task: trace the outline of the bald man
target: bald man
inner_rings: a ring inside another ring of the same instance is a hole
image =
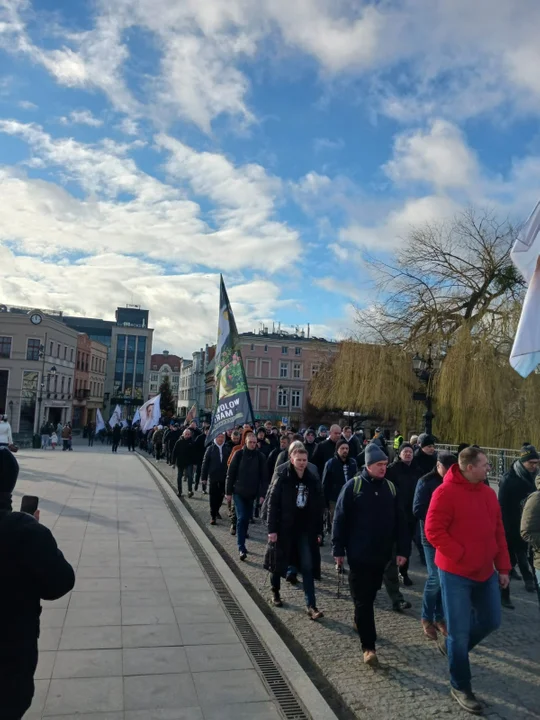
[[[323,475],[324,469],[327,461],[334,457],[337,443],[341,438],[341,430],[340,426],[335,424],[330,427],[329,436],[325,441],[319,443],[313,457],[313,462],[317,467],[321,478]]]

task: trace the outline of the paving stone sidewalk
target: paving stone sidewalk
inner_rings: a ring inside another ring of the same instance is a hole
[[[21,472],[13,503],[18,508],[22,494],[35,494],[41,498],[42,522],[51,528],[63,552],[76,569],[77,579],[73,593],[54,603],[45,603],[41,621],[40,659],[36,677],[36,696],[24,720],[263,720],[280,720],[279,712],[227,614],[173,518],[151,476],[139,458],[122,450],[116,455],[97,445],[93,450],[76,447],[74,453],[22,451],[18,454]]]
[[[394,613],[384,589],[379,593],[376,608],[376,619],[379,638],[378,648],[382,669],[375,671],[363,665],[358,637],[352,628],[352,603],[346,582],[343,588],[341,600],[337,598],[337,582],[329,547],[323,547],[323,581],[316,584],[318,606],[325,612],[324,620],[314,625],[304,615],[304,599],[301,584],[295,588],[283,582],[284,609],[270,609],[294,636],[357,717],[363,720],[422,720],[439,716],[457,719],[471,717],[450,699],[447,664],[432,642],[424,639],[420,628],[421,602],[425,573],[414,553],[411,575],[415,586],[401,589],[414,607],[403,614]],[[512,582],[512,594],[516,607],[515,611],[504,610],[502,628],[471,654],[474,688],[479,697],[489,704],[484,715],[492,720],[532,720],[540,717],[540,614],[535,596],[525,592],[522,583]],[[268,575],[261,567],[266,543],[266,528],[259,522],[250,526],[249,554],[247,562],[240,562],[234,537],[229,534],[229,524],[225,519],[214,528],[209,525],[208,497],[199,491],[194,498],[184,500],[200,522],[233,560],[246,578],[265,600],[269,600],[270,590]],[[174,483],[175,473],[163,461],[156,466]],[[226,518],[225,505],[221,514]]]

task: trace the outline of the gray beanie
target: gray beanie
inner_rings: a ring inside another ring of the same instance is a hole
[[[373,464],[379,462],[384,461],[388,461],[388,457],[383,451],[380,446],[374,443],[370,443],[372,444],[367,445],[365,452],[365,466],[368,467]]]

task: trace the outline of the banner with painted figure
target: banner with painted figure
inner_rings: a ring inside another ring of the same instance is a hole
[[[161,415],[160,404],[160,395],[157,396],[150,399],[139,408],[140,420],[140,428],[142,432],[146,432],[155,426],[159,424]]]
[[[222,276],[220,276],[220,299],[215,367],[216,404],[208,437],[208,442],[212,442],[218,434],[239,424],[249,423],[254,426],[254,415],[241,354],[239,337],[235,321]]]
[[[96,425],[95,432],[96,436],[100,431],[107,429],[100,409],[97,409],[96,416]]]

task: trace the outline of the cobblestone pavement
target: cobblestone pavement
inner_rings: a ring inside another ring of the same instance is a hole
[[[319,669],[356,715],[363,720],[421,720],[434,717],[459,718],[471,717],[450,698],[447,664],[433,642],[424,639],[420,625],[421,601],[425,573],[417,558],[413,558],[411,571],[414,587],[401,589],[414,607],[403,614],[394,613],[384,589],[379,593],[376,605],[376,618],[381,669],[373,670],[363,665],[358,637],[352,628],[352,603],[346,581],[338,600],[336,574],[332,564],[330,547],[322,548],[323,578],[316,586],[318,607],[325,612],[325,619],[318,623],[309,622],[304,613],[304,599],[301,584],[295,588],[283,582],[282,595],[285,607],[272,610],[308,653]],[[530,720],[540,717],[540,614],[534,595],[526,593],[522,583],[512,582],[512,597],[516,606],[516,611],[504,610],[502,628],[471,654],[474,691],[487,705],[484,715],[494,720]],[[259,521],[250,527],[249,556],[246,562],[239,562],[235,537],[230,536],[225,505],[222,509],[223,521],[213,528],[209,524],[208,498],[199,491],[193,499],[184,501],[199,521],[233,559],[252,586],[268,601],[270,593],[268,575],[262,568],[267,529]],[[157,466],[167,478],[174,481],[173,470],[161,461]]]

